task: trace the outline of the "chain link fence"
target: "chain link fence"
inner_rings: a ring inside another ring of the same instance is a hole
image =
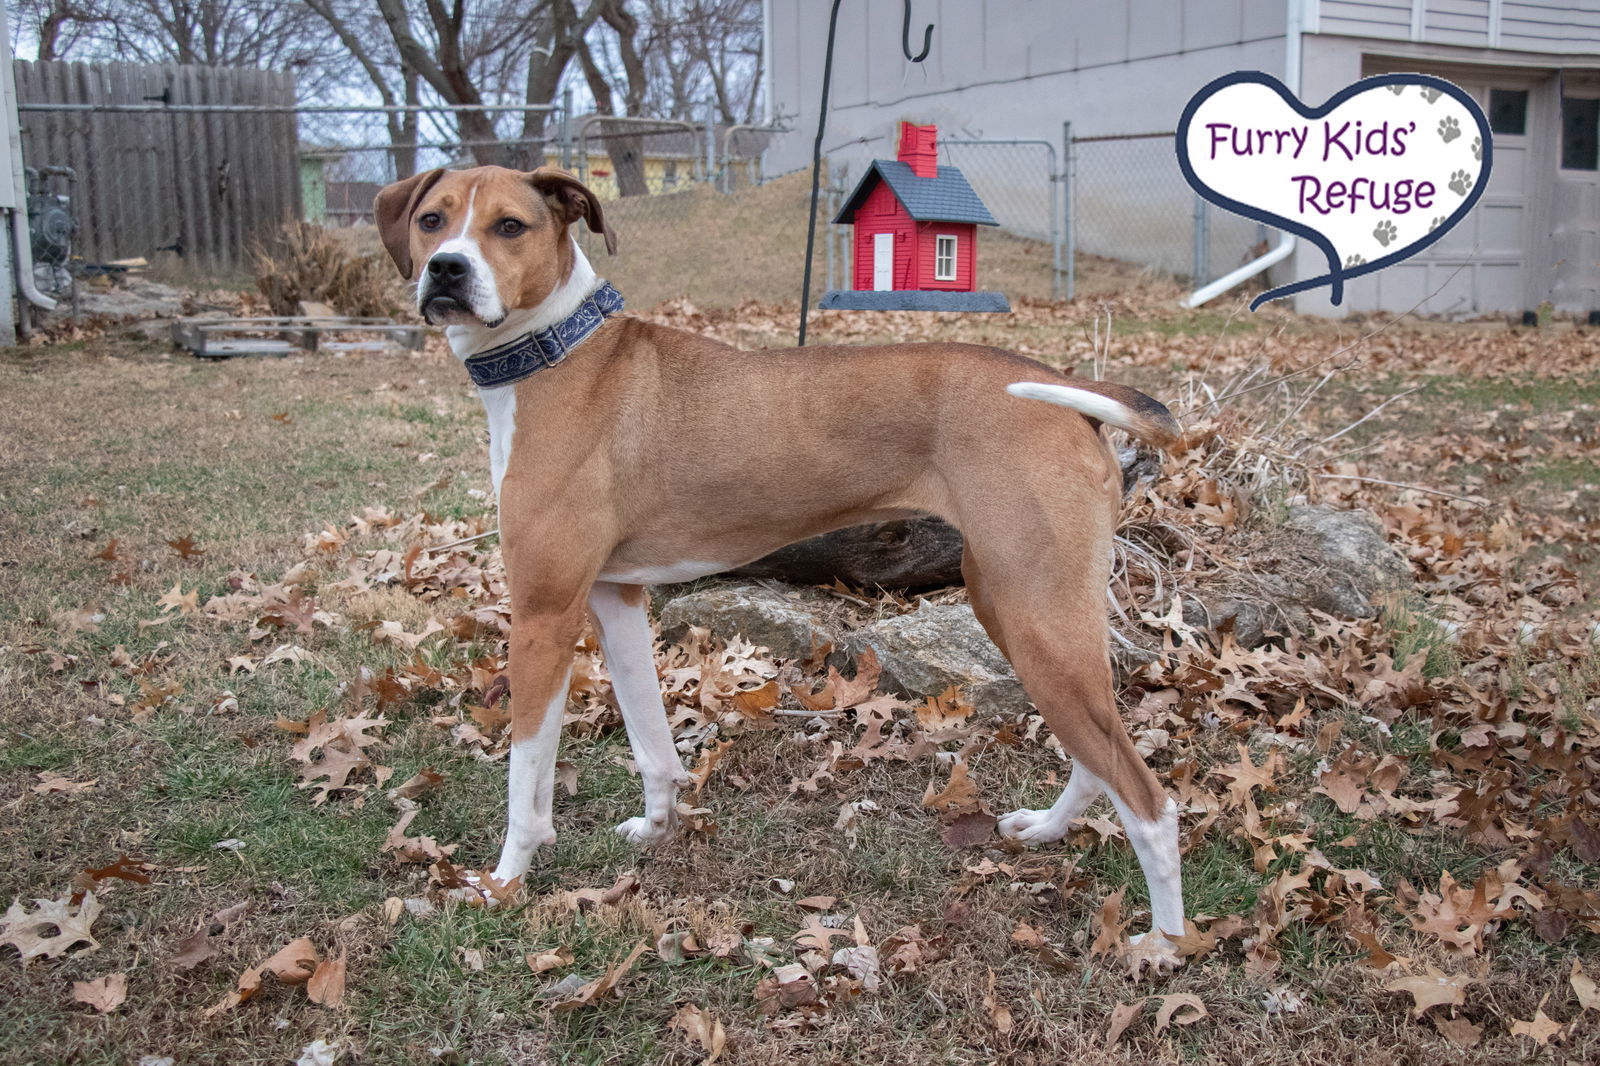
[[[1067,188],[1069,292],[1079,288],[1081,270],[1097,266],[1085,257],[1136,265],[1183,280],[1196,287],[1226,273],[1265,252],[1266,226],[1208,205],[1193,192],[1178,167],[1173,132],[1075,138],[1068,128]]]
[[[233,275],[252,266],[252,253],[291,220],[351,231],[357,247],[377,253],[371,203],[383,184],[424,169],[493,163],[521,169],[552,165],[570,170],[598,194],[622,247],[610,260],[598,238],[579,230],[587,254],[640,307],[675,298],[715,307],[750,301],[792,303],[799,295],[810,188],[808,173],[765,174],[762,156],[781,130],[686,119],[648,119],[572,114],[569,106],[310,106],[273,102],[293,94],[292,81],[255,72],[194,76],[188,68],[123,67],[65,71],[43,64],[19,81],[24,161],[33,173],[36,279],[48,291],[62,291],[72,276],[114,272],[122,262],[176,258],[192,274]],[[1177,168],[1172,132],[1075,138],[1068,123],[1062,141],[946,138],[939,141],[940,164],[959,168],[1000,225],[980,229],[977,286],[1025,299],[1058,300],[1128,281],[1130,266],[1200,284],[1257,255],[1269,235],[1262,226],[1199,203]],[[815,271],[828,289],[852,288],[852,228],[831,223],[876,151],[858,144],[825,164]]]

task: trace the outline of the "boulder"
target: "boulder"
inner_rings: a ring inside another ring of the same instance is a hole
[[[774,589],[758,584],[721,584],[685,593],[670,587],[665,588],[666,598],[659,603],[659,620],[663,638],[676,639],[689,626],[704,627],[723,637],[738,635],[755,645],[767,647],[775,658],[802,659],[824,645],[841,646],[841,633],[828,622],[820,606],[802,589]]]
[[[1315,611],[1344,619],[1371,618],[1386,595],[1411,588],[1412,576],[1404,555],[1387,542],[1378,519],[1367,511],[1333,509],[1317,506],[1295,506],[1283,524],[1266,532],[1247,549],[1250,570],[1233,585],[1201,588],[1185,598],[1184,617],[1187,624],[1219,631],[1231,628],[1235,642],[1244,647],[1260,647],[1274,634],[1307,634],[1313,629]]]
[[[1009,662],[992,642],[968,604],[938,605],[924,603],[917,611],[872,622],[848,634],[844,648],[853,657],[871,647],[883,667],[881,687],[899,694],[920,697],[936,695],[956,684],[977,708],[1011,713],[1032,707]]]
[[[1381,523],[1369,511],[1339,510],[1316,506],[1293,506],[1283,528],[1303,535],[1306,559],[1317,569],[1298,591],[1300,601],[1307,606],[1343,618],[1371,618],[1378,602],[1388,593],[1411,588],[1412,573],[1405,557],[1387,542]]]

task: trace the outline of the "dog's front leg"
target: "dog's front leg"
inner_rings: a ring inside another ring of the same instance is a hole
[[[689,783],[672,741],[655,665],[645,589],[639,586],[597,582],[590,592],[589,605],[596,624],[599,641],[626,728],[632,752],[642,780],[645,809],[643,816],[631,818],[616,826],[617,833],[642,844],[658,841],[669,833],[675,811],[678,789]]]
[[[511,686],[512,740],[509,757],[508,790],[508,829],[501,856],[493,876],[502,883],[524,875],[538,846],[554,843],[553,800],[556,758],[576,642],[581,634],[583,614],[581,597],[562,608],[517,611],[514,597],[508,670]]]

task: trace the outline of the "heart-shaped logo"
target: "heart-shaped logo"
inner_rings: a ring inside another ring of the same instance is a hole
[[[1470,95],[1450,82],[1420,73],[1368,77],[1340,91],[1319,108],[1307,108],[1278,80],[1261,72],[1237,72],[1212,81],[1191,99],[1180,120],[1175,143],[1186,179],[1202,197],[1228,210],[1281,228],[1313,242],[1327,255],[1329,273],[1269,290],[1251,302],[1252,311],[1266,301],[1328,284],[1332,303],[1342,303],[1344,280],[1400,262],[1439,239],[1473,207],[1487,183],[1492,157],[1492,135],[1485,115]]]

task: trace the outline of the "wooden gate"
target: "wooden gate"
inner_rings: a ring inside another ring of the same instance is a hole
[[[293,75],[252,69],[170,65],[100,64],[18,61],[14,64],[25,167],[70,166],[78,178],[72,210],[79,225],[74,248],[90,263],[170,251],[194,268],[227,270],[247,263],[252,244],[269,236],[284,220],[300,217],[300,186]]]

